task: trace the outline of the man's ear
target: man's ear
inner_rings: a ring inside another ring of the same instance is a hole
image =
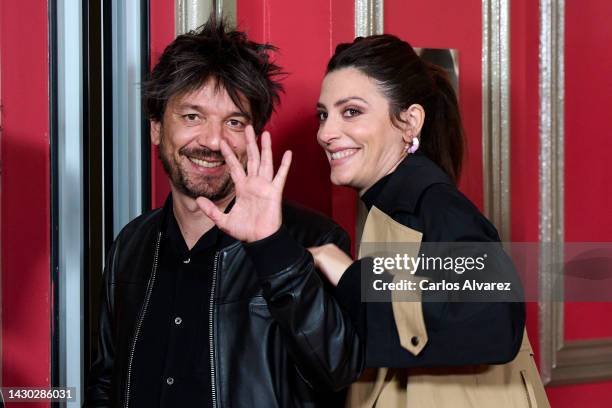
[[[160,121],[150,120],[150,133],[151,143],[154,145],[159,145],[161,141],[162,124]]]
[[[405,143],[412,143],[412,139],[419,136],[424,123],[425,117],[425,111],[421,104],[413,104],[407,108],[400,113],[400,117],[405,125],[405,130],[403,136]]]

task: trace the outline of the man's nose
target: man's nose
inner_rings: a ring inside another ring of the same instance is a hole
[[[216,151],[220,151],[220,142],[223,137],[223,128],[222,124],[209,120],[204,123],[200,128],[197,137],[197,142],[202,146],[206,147],[211,150]]]

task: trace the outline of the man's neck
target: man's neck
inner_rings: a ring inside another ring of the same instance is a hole
[[[172,188],[172,193],[173,211],[182,235],[187,246],[190,251],[200,238],[214,226],[213,221],[202,212],[198,206],[195,200]],[[222,212],[226,208],[235,195],[233,193],[215,203]]]

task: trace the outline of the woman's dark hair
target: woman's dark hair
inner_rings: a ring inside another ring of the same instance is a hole
[[[459,180],[461,171],[464,149],[464,134],[456,95],[446,73],[442,68],[424,61],[418,56],[410,44],[394,36],[385,34],[357,38],[351,43],[339,44],[327,67],[327,73],[344,68],[354,68],[376,81],[382,92],[389,102],[392,123],[403,122],[399,114],[413,104],[420,104],[425,109],[425,120],[421,130],[420,149],[447,173],[456,184]]]
[[[284,74],[279,67],[271,61],[268,53],[277,49],[269,44],[261,44],[248,40],[244,32],[228,29],[222,18],[216,19],[213,14],[206,24],[197,30],[179,36],[167,46],[153,70],[150,79],[143,85],[144,108],[149,119],[161,122],[168,102],[170,98],[196,90],[210,79],[214,79],[218,89],[224,88],[236,106],[250,117],[256,132],[259,133],[270,117],[279,98],[283,86],[275,79]],[[244,103],[244,98],[249,103],[250,115]]]

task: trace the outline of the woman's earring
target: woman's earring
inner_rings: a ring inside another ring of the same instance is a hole
[[[414,137],[412,140],[412,144],[407,150],[408,153],[413,154],[417,151],[419,147],[419,143],[420,143],[418,138]]]

